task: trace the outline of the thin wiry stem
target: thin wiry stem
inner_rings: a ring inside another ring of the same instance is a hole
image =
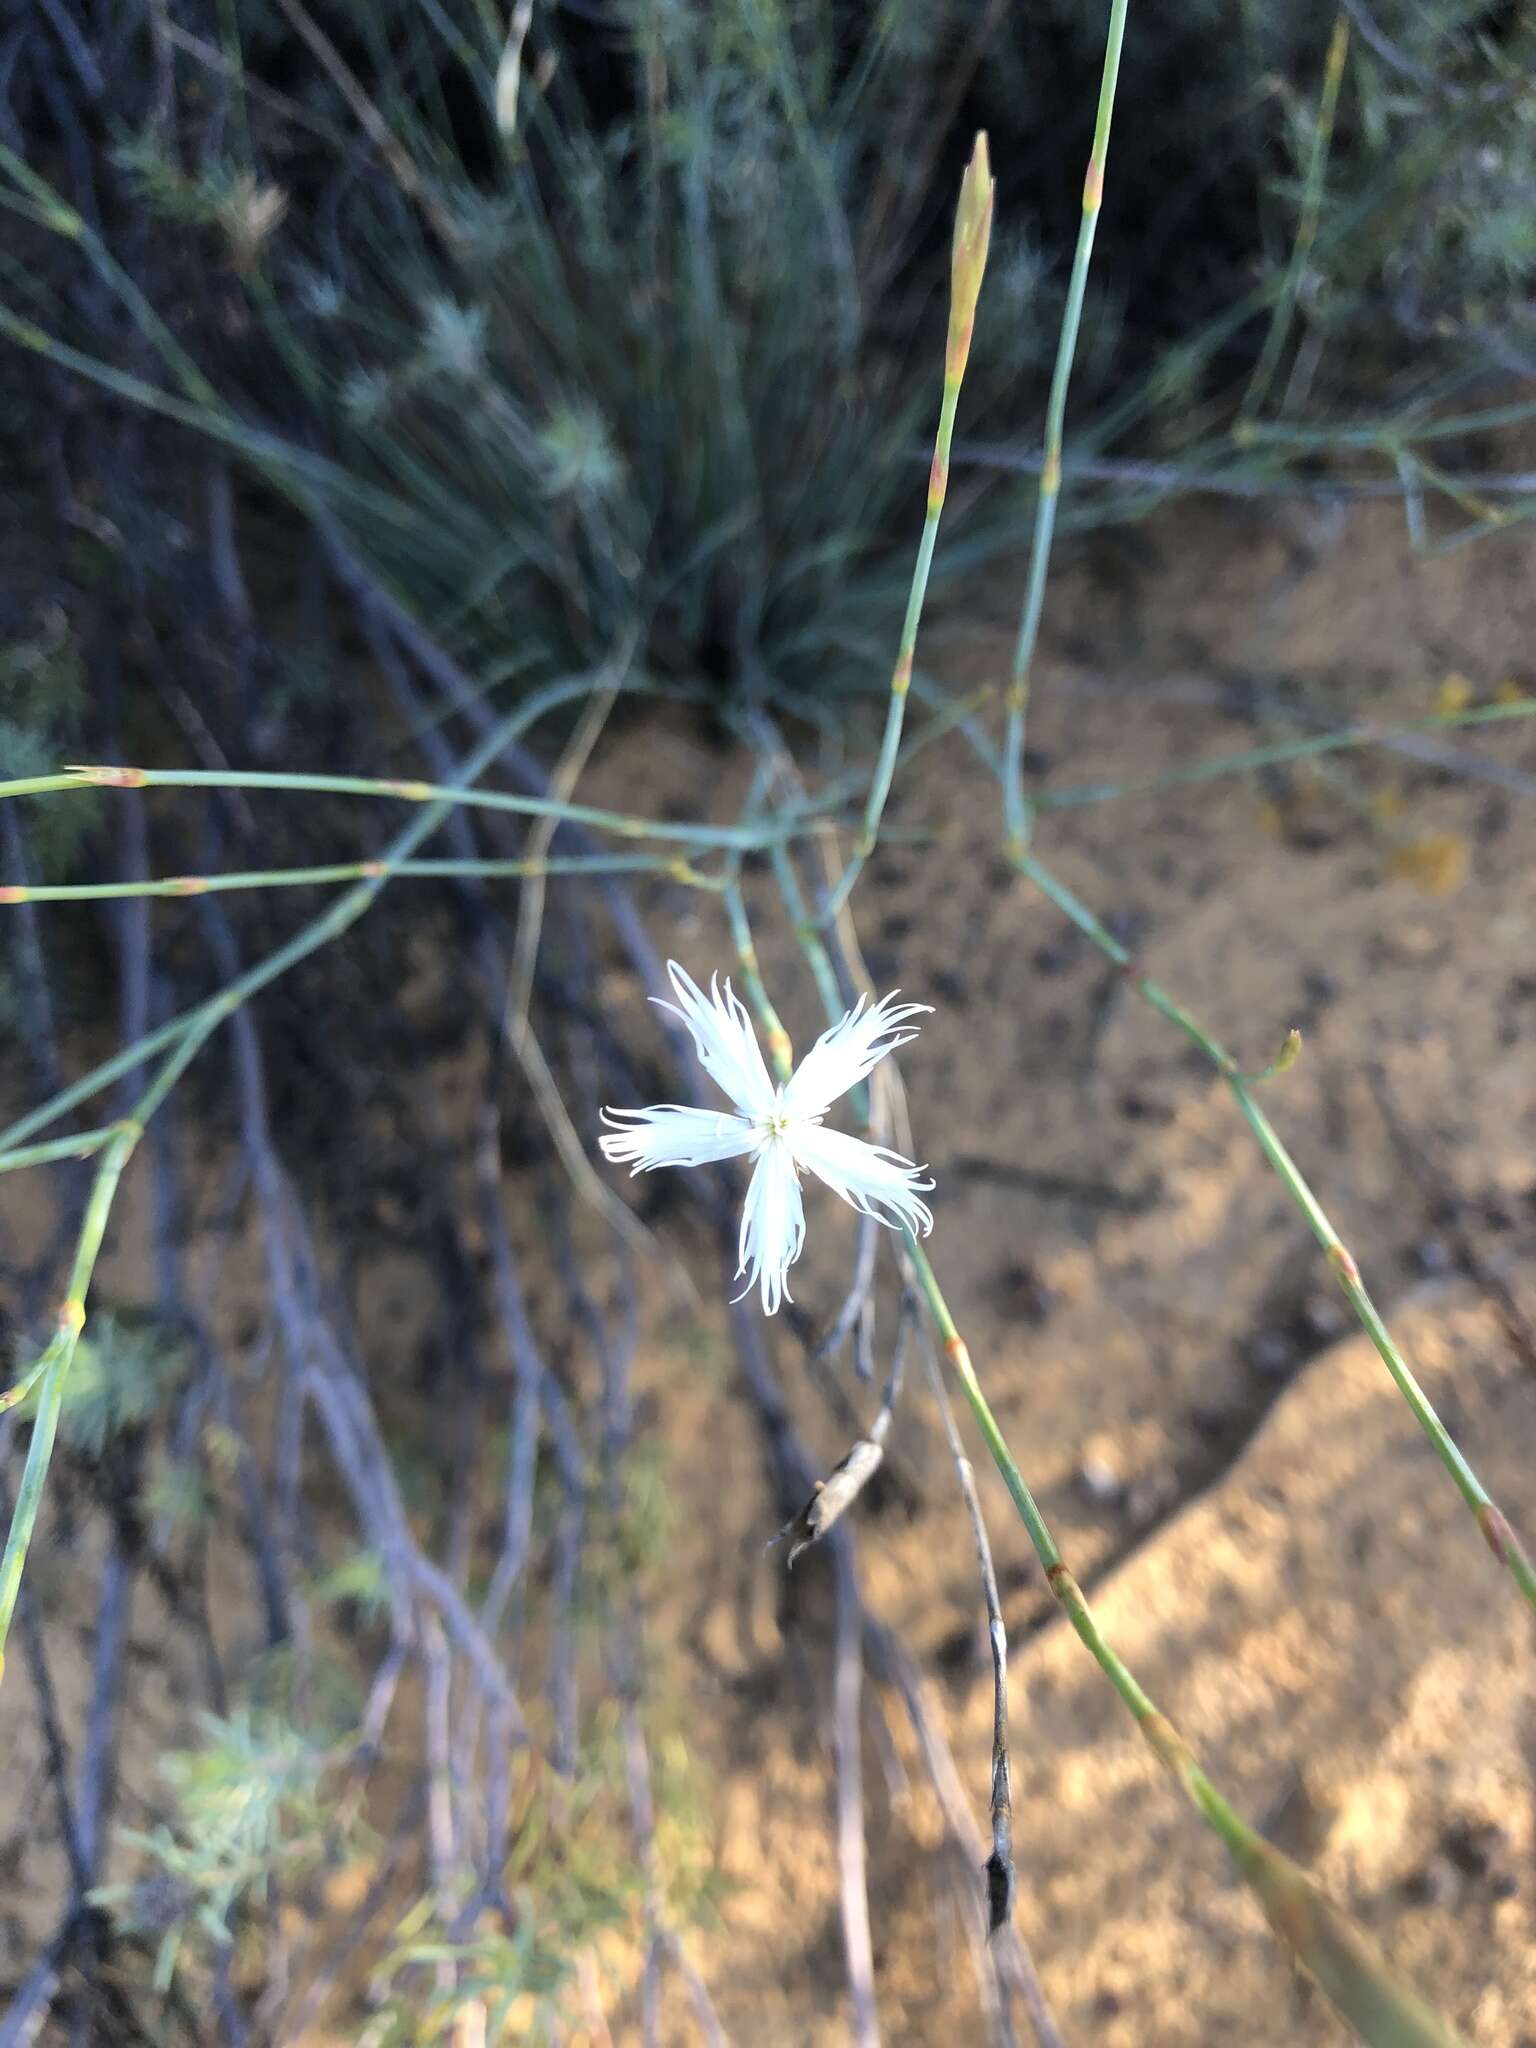
[[[1244,1822],[1201,1767],[1190,1745],[1152,1700],[1104,1636],[1088,1600],[1067,1565],[997,1423],[923,1247],[908,1227],[902,1227],[906,1250],[950,1366],[1030,1538],[1058,1604],[1135,1721],[1150,1750],[1222,1842],[1275,1930],[1341,2013],[1374,2048],[1461,2048],[1460,2037],[1400,1979],[1352,1920],[1302,1870]]]
[[[1422,420],[1396,419],[1315,428],[1272,422],[1248,422],[1236,438],[1243,447],[1272,446],[1322,452],[1343,448],[1389,450],[1398,445],[1445,439],[1461,439],[1520,426],[1536,417],[1536,399],[1526,399],[1468,414],[1439,417],[1425,416]]]
[[[1297,475],[1287,470],[1219,465],[1215,452],[1203,459],[1199,450],[1192,450],[1184,460],[1162,462],[1129,458],[1063,456],[1063,479],[1139,486],[1160,491],[1243,499],[1292,498],[1328,505],[1365,501],[1400,501],[1405,495],[1405,482],[1389,478]],[[1006,444],[959,440],[952,446],[954,463],[1037,476],[1044,466],[1044,454]],[[1480,472],[1450,474],[1445,484],[1462,491],[1523,497],[1536,491],[1536,471]]]
[[[120,1177],[151,1118],[214,1031],[252,996],[305,957],[341,935],[372,906],[395,864],[405,859],[449,814],[459,793],[451,784],[398,834],[379,864],[380,872],[357,884],[268,958],[236,977],[220,994],[186,1012],[160,1033],[153,1033],[113,1063],[115,1079],[141,1062],[151,1041],[172,1048],[152,1082],[115,1128],[94,1178],[54,1336],[39,1363],[40,1392],[19,1494],[0,1562],[0,1673],[5,1643],[52,1456],[65,1385],[86,1317],[86,1301]],[[466,785],[485,772],[507,743],[546,708],[547,693],[540,693],[495,726],[468,755],[461,772]],[[35,1126],[35,1113],[0,1138],[0,1146]]]
[[[448,796],[458,806],[552,818],[558,823],[582,825],[623,837],[649,838],[709,846],[759,848],[787,833],[805,829],[803,825],[715,826],[658,821],[532,795],[490,790],[459,791],[431,782],[303,773],[220,770],[162,769],[94,764],[71,767],[56,775],[0,784],[0,798],[90,788],[181,788],[278,790],[394,798],[414,803],[434,803]],[[584,695],[591,684],[585,680],[578,689],[564,688],[562,695]]]
[[[241,976],[238,984],[182,1013],[117,1053],[0,1132],[1,1154],[133,1070],[207,1016],[216,1024],[252,992],[349,927],[371,904],[388,874],[361,882],[304,927],[282,949]],[[517,736],[555,707],[582,695],[590,688],[590,678],[570,678],[544,686],[504,719],[488,724],[483,738],[469,758],[477,775],[516,741]],[[421,815],[397,837],[382,858],[387,871],[396,860],[405,858],[472,793],[442,783],[439,796],[426,800]]]
[[[1393,742],[1443,730],[1496,724],[1536,716],[1536,697],[1386,726],[1361,726],[1301,737],[1184,764],[1154,776],[1117,783],[1098,783],[1041,792],[1031,800],[1036,812],[1070,808],[1121,798],[1157,794],[1167,789],[1289,762],[1377,745],[1390,747]]]
[[[67,1295],[59,1311],[57,1330],[32,1376],[42,1382],[19,1491],[0,1565],[0,1674],[4,1667],[4,1650],[21,1583],[22,1571],[39,1512],[61,1412],[64,1388],[85,1319],[85,1304],[119,1179],[142,1127],[126,1122],[115,1133],[93,1181],[68,1282]]]
[[[925,519],[911,582],[895,667],[892,674],[885,730],[867,801],[863,823],[847,866],[821,914],[829,922],[846,901],[875,846],[898,757],[918,633],[947,489],[954,421],[973,336],[975,312],[989,247],[993,200],[986,136],[979,134],[963,183],[954,232],[951,299],[941,409],[930,470]]]
[[[786,1084],[793,1073],[793,1054],[791,1040],[768,995],[763,981],[739,883],[731,879],[725,886],[723,897],[748,998],[761,1024],[770,1062],[779,1081]]]
[[[1028,853],[1015,852],[1014,863],[1106,956],[1125,971],[1130,984],[1152,1008],[1176,1025],[1203,1052],[1221,1074],[1269,1162],[1323,1250],[1334,1276],[1424,1433],[1454,1481],[1495,1558],[1506,1567],[1528,1603],[1536,1608],[1536,1568],[1518,1536],[1475,1474],[1416,1379],[1363,1282],[1356,1261],[1265,1114],[1253,1098],[1248,1081],[1230,1054],[1152,978],[1140,972],[1133,956],[1054,875]]]
[[[867,1880],[867,1848],[864,1821],[861,1716],[863,1677],[863,1612],[850,1544],[834,1544],[833,1565],[836,1578],[836,1619],[834,1648],[833,1737],[837,1787],[837,1847],[845,1951],[852,2006],[853,2037],[859,2048],[879,2048],[880,2036],[874,1985],[874,1969]]]
[[[235,891],[335,884],[380,878],[386,868],[378,859],[294,869],[193,875],[101,884],[0,886],[0,905],[28,902],[81,902],[149,897],[180,898]],[[684,885],[719,892],[724,883],[693,868],[685,860],[643,855],[563,856],[523,859],[434,859],[401,862],[389,871],[392,878],[442,879],[447,878],[518,879],[622,873],[660,873]]]
[[[1239,426],[1251,418],[1264,404],[1288,338],[1321,216],[1327,166],[1349,43],[1349,22],[1342,12],[1336,18],[1325,65],[1324,80],[1292,250],[1260,354],[1239,412]]]
[[[900,1232],[915,1282],[925,1301],[943,1348],[1062,1610],[1135,1720],[1148,1746],[1226,1847],[1277,1934],[1311,1973],[1332,2002],[1374,2048],[1462,2048],[1461,2039],[1388,1965],[1353,1921],[1294,1864],[1246,1824],[1208,1777],[1188,1745],[1104,1637],[991,1411],[926,1253],[908,1225]],[[1217,1059],[1274,1165],[1296,1196],[1306,1186],[1253,1100],[1236,1065],[1154,983],[1146,993]],[[1066,910],[1069,898],[1026,853],[1014,858]],[[1484,1494],[1488,1512],[1478,1518],[1491,1542],[1513,1543],[1507,1526]],[[1342,1244],[1331,1260],[1346,1289],[1365,1295]],[[802,944],[814,966],[819,934],[796,920]],[[782,850],[781,880],[795,881],[786,848]],[[1102,933],[1121,965],[1130,963],[1124,948]],[[1308,1190],[1309,1220],[1327,1222]],[[831,962],[823,959],[818,980],[831,976]],[[999,1812],[994,1754],[994,1817]],[[1388,1344],[1392,1343],[1372,1308],[1375,1324]],[[1077,905],[1096,933],[1103,930]],[[1432,1412],[1414,1383],[1422,1409]],[[786,896],[793,916],[794,893]]]
[[[104,1148],[115,1135],[116,1126],[110,1125],[28,1147],[18,1147],[0,1155],[0,1173],[70,1158],[90,1156]]]
[[[992,1850],[987,1863],[989,1931],[994,1933],[1011,1919],[1016,1881],[1012,1847],[1011,1777],[1008,1752],[1007,1637],[992,1554],[972,1466],[966,1457],[933,1345],[925,1327],[922,1333],[925,1362],[970,1518],[987,1611],[989,1644],[993,1664],[994,1696],[991,1812]]]
[[[1061,478],[1061,460],[1067,397],[1101,202],[1128,0],[1112,0],[1093,142],[1083,191],[1082,214],[1047,405],[1043,469],[1040,479],[1028,577],[1009,686],[1004,757],[1005,816],[1010,843],[1022,848],[1029,842],[1030,818],[1023,789],[1023,759],[1033,660],[1043,606]]]

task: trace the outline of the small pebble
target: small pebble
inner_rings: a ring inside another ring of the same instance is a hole
[[[1455,1264],[1454,1254],[1444,1240],[1437,1238],[1428,1238],[1413,1246],[1409,1255],[1411,1264],[1418,1273],[1427,1276],[1437,1276],[1452,1270]]]
[[[1078,1469],[1077,1480],[1079,1487],[1094,1503],[1104,1506],[1117,1505],[1125,1495],[1125,1483],[1119,1471],[1107,1456],[1092,1454],[1083,1459]]]

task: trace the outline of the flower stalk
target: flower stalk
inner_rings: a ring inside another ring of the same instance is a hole
[[[898,759],[918,633],[948,484],[951,448],[956,411],[973,338],[975,314],[989,251],[995,183],[991,173],[986,133],[979,133],[962,184],[953,237],[951,294],[941,408],[929,478],[925,516],[895,664],[882,743],[869,790],[863,822],[848,863],[822,912],[822,922],[830,922],[847,900],[875,846]]]
[[[0,906],[45,902],[79,902],[141,898],[189,898],[215,893],[376,880],[386,874],[385,862],[376,859],[301,868],[150,878],[115,883],[0,886]],[[686,886],[717,892],[725,886],[721,880],[701,872],[682,857],[635,855],[599,855],[509,859],[431,859],[401,862],[388,871],[393,879],[425,878],[528,879],[544,877],[628,873],[657,873]]]
[[[1023,789],[1023,759],[1033,663],[1045,593],[1060,487],[1066,405],[1102,197],[1128,0],[1112,0],[1092,148],[1084,183],[1081,218],[1047,404],[1044,448],[1028,574],[1008,693],[1004,759],[1005,820],[1010,846],[1025,849],[1030,837],[1031,817]]]
[[[1025,850],[1014,850],[1014,863],[1109,959],[1124,970],[1131,985],[1150,1006],[1174,1024],[1207,1056],[1227,1085],[1267,1159],[1324,1252],[1335,1279],[1430,1444],[1450,1474],[1495,1559],[1504,1566],[1529,1605],[1536,1610],[1536,1567],[1522,1542],[1461,1451],[1410,1368],[1365,1285],[1358,1264],[1268,1118],[1250,1092],[1253,1077],[1245,1076],[1230,1053],[1152,978],[1140,972],[1132,955],[1050,871]]]
[[[1373,2048],[1464,2048],[1459,2035],[1401,1978],[1355,1923],[1305,1872],[1246,1823],[1205,1772],[1189,1743],[1145,1691],[1102,1632],[1089,1601],[1067,1565],[995,1419],[928,1258],[917,1238],[903,1229],[904,1247],[948,1362],[1028,1534],[1057,1603],[1134,1720],[1148,1748],[1227,1849],[1236,1868],[1255,1895],[1275,1933],[1307,1969],[1337,2009]]]

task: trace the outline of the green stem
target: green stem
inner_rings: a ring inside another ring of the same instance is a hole
[[[103,884],[0,886],[0,905],[45,902],[77,902],[146,897],[183,898],[241,890],[332,884],[377,878],[385,872],[382,861],[370,860],[306,868],[174,877]],[[546,857],[538,859],[455,859],[403,861],[389,870],[392,879],[469,877],[487,879],[647,872],[664,874],[686,885],[717,891],[725,884],[700,872],[681,859],[655,855]]]
[[[1023,757],[1033,661],[1042,611],[1060,486],[1065,413],[1089,269],[1100,209],[1128,0],[1112,0],[1093,142],[1083,193],[1082,213],[1047,406],[1043,465],[1040,478],[1028,576],[1010,682],[1004,756],[1004,803],[1009,842],[1023,849],[1030,836],[1030,816],[1023,790]]]
[[[1063,1613],[1131,1715],[1150,1750],[1223,1844],[1278,1935],[1371,2048],[1466,2048],[1462,2040],[1395,1972],[1355,1924],[1302,1870],[1248,1825],[1207,1775],[1188,1743],[1150,1697],[1104,1635],[995,1419],[923,1246],[908,1226],[900,1228],[905,1251],[946,1355]],[[765,1020],[774,1015],[754,971],[747,985]],[[739,943],[750,938],[739,896],[732,919]],[[820,934],[802,927],[800,935],[815,968]],[[793,916],[798,895],[791,869],[786,898]],[[840,1004],[834,984],[828,1015],[835,1018]],[[1168,999],[1169,1012],[1183,1020],[1184,1014]]]
[[[440,794],[426,802],[422,813],[388,848],[380,864],[385,873],[356,886],[303,929],[278,952],[219,995],[180,1014],[128,1046],[0,1132],[0,1155],[143,1063],[146,1058],[174,1043],[206,1017],[218,1023],[254,990],[344,930],[369,906],[393,868],[439,825],[453,807],[476,793],[451,784],[431,786]],[[499,751],[555,706],[583,693],[588,684],[575,680],[553,683],[534,693],[492,732],[470,758],[465,777],[482,773]]]
[[[1055,1598],[1076,1633],[1133,1718],[1150,1750],[1227,1849],[1240,1874],[1255,1892],[1274,1930],[1310,1971],[1339,2010],[1374,2048],[1455,2048],[1459,2038],[1393,1971],[1349,1918],[1301,1870],[1246,1823],[1207,1775],[1187,1741],[1150,1697],[1104,1635],[1088,1600],[1068,1567],[994,1417],[924,1249],[908,1226],[900,1231],[918,1283],[950,1364],[995,1464],[1013,1500]]]
[[[1268,393],[1286,343],[1321,216],[1326,171],[1349,42],[1348,18],[1341,13],[1336,19],[1326,60],[1324,79],[1294,243],[1263,346],[1239,414],[1239,427],[1258,411]]]
[[[180,1016],[149,1039],[172,1048],[160,1069],[129,1115],[115,1126],[93,1183],[57,1331],[32,1377],[42,1383],[17,1504],[0,1561],[0,1674],[6,1640],[54,1446],[65,1384],[85,1320],[87,1296],[120,1176],[147,1123],[218,1026],[256,992],[323,945],[340,936],[369,909],[394,871],[448,816],[465,788],[484,772],[525,726],[541,715],[562,685],[551,685],[497,724],[463,762],[459,780],[447,786],[398,834],[372,872],[268,958],[243,973],[215,997]],[[143,1061],[148,1039],[107,1065],[126,1072]],[[38,1111],[0,1138],[0,1149],[35,1126]],[[40,1114],[57,1114],[63,1095]]]
[[[86,1157],[101,1149],[112,1139],[116,1126],[107,1126],[27,1147],[23,1147],[0,1153],[0,1173],[71,1158]]]
[[[796,825],[714,826],[663,822],[552,799],[499,791],[462,791],[434,783],[306,773],[146,769],[137,767],[92,765],[68,769],[61,775],[0,784],[0,797],[84,788],[196,788],[278,790],[394,798],[415,803],[431,803],[450,796],[455,805],[548,818],[610,832],[619,836],[755,850],[796,829]],[[557,685],[559,700],[580,692],[570,685]]]
[[[1243,446],[1270,446],[1325,452],[1340,448],[1389,449],[1396,444],[1409,444],[1495,432],[1527,423],[1536,416],[1536,400],[1526,400],[1469,414],[1426,420],[1421,424],[1397,419],[1346,427],[1307,428],[1276,423],[1250,423],[1237,437]]]
[[[847,865],[823,909],[822,921],[829,922],[846,902],[878,840],[879,828],[897,764],[919,630],[948,483],[953,429],[973,333],[974,316],[990,239],[992,188],[985,137],[979,135],[957,213],[948,342],[941,405],[930,472],[925,516],[894,668],[881,747],[868,795],[863,824]]]
[[[779,1081],[786,1084],[793,1074],[793,1043],[768,995],[761,976],[757,955],[739,883],[732,879],[724,885],[723,898],[749,1001],[761,1022],[771,1064]]]
[[[1536,715],[1536,697],[1511,703],[1490,705],[1379,728],[1364,726],[1289,740],[1193,762],[1154,776],[1117,783],[1090,784],[1041,793],[1032,800],[1036,812],[1076,807],[1119,798],[1156,794],[1167,789],[1245,771],[1442,731],[1494,724]]]
[[[22,1572],[36,1522],[56,1435],[65,1382],[85,1319],[85,1303],[120,1175],[142,1129],[134,1122],[120,1124],[96,1172],[70,1274],[68,1293],[59,1313],[57,1331],[30,1378],[41,1379],[41,1389],[17,1501],[0,1563],[0,1672],[3,1676],[5,1645],[18,1594]]]
[[[1138,971],[1133,957],[1053,874],[1028,853],[1014,853],[1014,864],[1114,963],[1127,971],[1127,979],[1144,1001],[1179,1028],[1204,1053],[1224,1079],[1274,1171],[1324,1251],[1334,1276],[1423,1432],[1454,1481],[1492,1553],[1508,1571],[1528,1603],[1536,1609],[1536,1568],[1512,1526],[1479,1480],[1414,1375],[1360,1277],[1358,1265],[1265,1114],[1252,1097],[1248,1081],[1229,1052],[1153,979]]]
[[[817,922],[810,916],[788,847],[781,842],[772,848],[772,860],[777,882],[789,914],[796,938],[807,958],[827,1016],[834,1022],[844,1011],[843,998],[831,960],[821,936]]]
[[[380,873],[350,889],[273,954],[214,997],[183,1012],[119,1052],[0,1133],[1,1154],[143,1063],[146,1058],[198,1031],[205,1022],[211,1028],[233,1012],[250,995],[344,931],[370,906],[392,872],[446,817],[463,794],[450,784],[392,841],[378,865]],[[500,751],[547,710],[573,693],[570,684],[553,684],[536,693],[492,730],[468,758],[463,771],[466,781],[484,772]]]

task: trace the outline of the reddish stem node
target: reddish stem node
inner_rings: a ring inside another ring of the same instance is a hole
[[[1476,1520],[1492,1554],[1501,1565],[1508,1565],[1513,1540],[1510,1526],[1502,1512],[1493,1502],[1487,1502],[1476,1509]]]
[[[1347,1247],[1341,1243],[1334,1243],[1328,1247],[1327,1258],[1341,1285],[1347,1288],[1361,1286],[1361,1276],[1357,1261]]]
[[[84,780],[96,786],[122,788],[140,788],[145,786],[149,779],[145,770],[136,767],[94,764],[84,765],[70,763],[67,772],[78,775]]]

